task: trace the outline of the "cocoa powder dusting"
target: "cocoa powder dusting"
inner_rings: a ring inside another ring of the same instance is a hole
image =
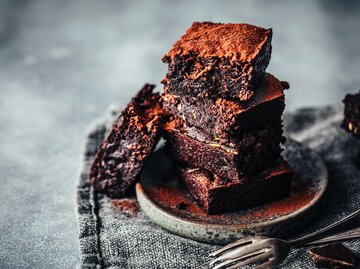
[[[279,217],[290,214],[304,207],[310,203],[316,195],[316,191],[315,191],[308,187],[304,187],[291,195],[290,197],[264,205],[262,210],[259,213],[259,218],[266,220],[270,220],[274,218]]]
[[[168,58],[173,58],[179,56],[195,54],[199,57],[228,57],[235,61],[246,61],[250,62],[252,58],[256,57],[261,49],[272,38],[272,30],[259,27],[247,24],[242,24],[226,23],[228,24],[205,22],[194,22],[190,28],[186,32],[178,41],[174,43],[170,51],[163,57],[163,61],[168,61]]]
[[[112,205],[119,211],[128,215],[134,215],[139,212],[139,206],[137,201],[132,199],[125,198],[123,199],[113,199],[112,201]]]

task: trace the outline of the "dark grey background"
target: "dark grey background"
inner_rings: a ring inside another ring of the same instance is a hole
[[[0,268],[71,268],[76,265],[78,252],[76,216],[74,208],[76,183],[86,126],[96,118],[101,117],[109,104],[124,105],[145,81],[159,84],[167,68],[160,60],[162,56],[193,21],[246,22],[266,27],[272,27],[274,31],[272,60],[268,70],[279,78],[290,82],[291,88],[287,95],[287,110],[293,110],[299,107],[320,105],[340,102],[345,93],[360,88],[360,1],[168,1],[120,1],[110,0],[98,1],[0,0],[0,264]]]

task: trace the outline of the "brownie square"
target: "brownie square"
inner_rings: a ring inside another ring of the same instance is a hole
[[[350,133],[352,133],[355,137],[360,138],[360,91],[359,89],[359,93],[353,94],[348,94],[346,95],[344,100],[343,101],[345,106],[344,111],[344,119],[341,126],[347,131]]]
[[[148,157],[155,147],[161,135],[161,125],[163,117],[163,112],[159,93],[153,93],[154,85],[146,84],[122,112],[113,125],[109,134],[100,147],[96,155],[90,171],[90,179],[96,190],[103,193],[112,198],[119,198],[123,196],[135,180]]]
[[[194,126],[203,130],[211,135],[213,139],[222,142],[230,142],[232,137],[236,137],[237,132],[245,132],[257,128],[274,121],[280,119],[285,108],[284,91],[289,87],[287,82],[281,82],[270,74],[266,74],[257,91],[251,99],[245,102],[241,102],[237,100],[220,98],[216,99],[204,98],[198,98],[187,96],[179,96],[168,94],[163,94],[164,108],[177,117],[182,119],[187,126]]]
[[[166,140],[166,144],[169,155],[178,162],[191,167],[196,167],[205,169],[221,177],[230,181],[237,180],[245,175],[251,175],[272,165],[282,159],[281,155],[282,149],[280,145],[284,140],[282,133],[282,124],[281,120],[264,126],[260,129],[247,132],[239,136],[235,144],[231,143],[227,145],[220,144],[216,142],[207,140],[207,134],[200,131],[194,128],[190,129],[183,128],[176,120],[164,125],[164,136]]]
[[[184,181],[190,193],[198,204],[209,214],[217,214],[244,209],[277,200],[288,195],[291,189],[291,181],[294,175],[293,170],[285,160],[275,166],[251,178],[245,180],[241,180],[225,183],[217,176],[205,170],[197,168],[179,168],[182,180]]]
[[[256,86],[262,77],[269,63],[271,55],[271,50],[272,30],[259,27],[247,24],[200,22],[195,22],[178,41],[174,43],[171,49],[162,59],[164,63],[168,64],[168,73],[162,82],[165,87],[165,92],[170,94],[195,97],[200,96],[214,98],[235,98],[243,101],[247,100],[254,94]]]
[[[351,250],[350,250],[340,243],[336,243],[327,245],[315,247],[310,249],[309,252],[311,258],[316,268],[355,268],[355,262],[354,255]]]

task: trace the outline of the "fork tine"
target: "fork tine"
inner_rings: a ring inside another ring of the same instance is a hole
[[[250,258],[235,264],[227,268],[230,269],[234,269],[248,265],[249,265],[257,261],[262,260],[268,258],[270,258],[268,253],[266,251],[265,253],[258,255],[254,256]]]
[[[254,267],[251,269],[270,269],[275,267],[275,264],[273,263],[274,259],[272,256],[269,261]]]
[[[226,260],[223,262],[215,266],[213,269],[216,269],[225,268],[225,266],[226,266],[237,261],[245,259],[249,257],[250,257],[250,259],[254,257],[258,257],[260,255],[265,254],[264,251],[260,250],[260,251],[253,253],[250,254],[239,258],[234,259]],[[244,262],[243,260],[242,262]]]
[[[210,261],[210,265],[211,265],[219,261],[224,260],[232,259],[241,258],[247,255],[248,256],[255,252],[263,250],[261,251],[265,252],[268,247],[262,243],[261,241],[259,246],[259,242],[255,242],[255,243],[236,248],[225,253],[219,256],[211,262]]]
[[[225,246],[209,254],[209,257],[214,257],[226,251],[238,246],[252,243],[260,240],[264,238],[265,237],[255,236],[250,236],[252,237],[247,237],[240,239]]]

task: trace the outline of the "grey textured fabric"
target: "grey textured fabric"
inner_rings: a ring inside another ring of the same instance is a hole
[[[154,224],[138,209],[134,194],[130,194],[126,199],[112,201],[106,197],[95,193],[88,180],[88,171],[94,155],[114,117],[116,116],[116,112],[112,112],[108,117],[91,128],[88,136],[78,191],[77,209],[78,213],[80,248],[80,268],[206,268],[209,261],[207,254],[218,247],[200,243],[171,234]],[[360,172],[356,155],[356,150],[360,143],[350,135],[346,133],[339,127],[342,117],[342,106],[330,106],[316,109],[303,109],[286,115],[284,120],[287,135],[311,148],[320,154],[327,166],[330,174],[329,197],[328,206],[315,222],[302,230],[297,236],[313,231],[342,217],[360,207]],[[312,268],[311,261],[305,249],[294,250],[289,257],[280,268]],[[360,244],[359,239],[344,243],[355,252],[359,264]],[[118,204],[117,208],[114,203]]]

